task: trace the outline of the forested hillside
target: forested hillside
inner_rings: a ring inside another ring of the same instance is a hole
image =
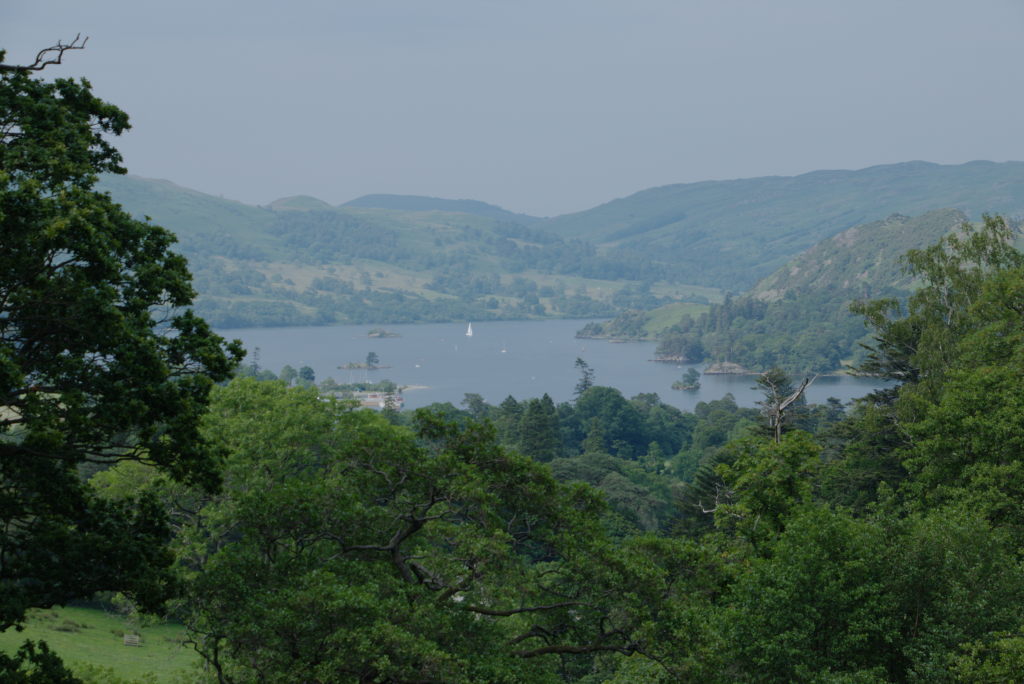
[[[670,267],[624,249],[604,256],[588,243],[563,239],[524,224],[532,220],[479,202],[383,196],[368,197],[338,208],[309,197],[284,198],[263,209],[208,196],[166,182],[107,175],[100,184],[133,214],[148,217],[179,235],[179,251],[188,258],[200,294],[196,309],[217,326],[433,321],[506,318],[608,316],[630,306],[653,306],[679,299],[706,299],[707,290],[677,285]]]
[[[854,227],[815,245],[757,284],[747,293],[712,304],[706,313],[684,313],[671,324],[651,333],[653,320],[664,320],[663,310],[651,312],[629,311],[606,323],[592,323],[580,331],[580,336],[619,337],[630,339],[658,339],[657,357],[674,361],[707,362],[713,369],[724,363],[760,373],[774,366],[799,374],[835,371],[858,358],[867,335],[862,317],[850,309],[855,303],[885,297],[904,301],[918,284],[908,270],[904,256],[909,250],[920,249],[961,228],[967,217],[957,210],[944,209],[912,218],[900,215]]]
[[[734,362],[759,373],[777,365],[797,374],[836,371],[860,355],[859,343],[867,336],[862,317],[851,311],[851,305],[871,299],[890,298],[905,301],[917,283],[907,269],[903,256],[910,250],[924,248],[963,226],[965,216],[957,210],[939,210],[913,218],[895,214],[884,220],[851,228],[814,246],[759,283],[748,293],[711,306],[710,311],[690,324],[684,321],[679,332],[684,339],[688,333],[698,339],[709,362]],[[663,350],[674,344],[676,337],[670,332],[662,337]]]
[[[367,195],[336,208],[311,196],[284,198],[261,208],[213,197],[160,181],[107,175],[101,184],[135,216],[149,216],[176,233],[196,275],[200,311],[218,326],[310,324],[344,322],[402,322],[554,316],[585,317],[611,316],[628,308],[651,308],[674,301],[718,301],[718,288],[741,293],[804,250],[851,227],[895,214],[913,215],[945,207],[957,209],[976,221],[984,210],[1013,216],[1024,212],[1024,164],[977,162],[952,167],[915,162],[854,171],[817,172],[792,178],[760,178],[653,188],[582,213],[542,220],[477,201],[391,195]]]
[[[1012,217],[1024,214],[1024,162],[995,163],[979,161],[953,166],[916,162],[879,166],[856,171],[817,171],[794,177],[769,177],[672,185],[645,190],[582,212],[551,218],[537,225],[561,236],[587,240],[606,250],[627,248],[656,260],[671,263],[686,282],[723,288],[736,293],[746,290],[805,249],[850,227],[879,220],[896,213],[912,216],[940,208],[955,208],[977,221],[985,211]]]

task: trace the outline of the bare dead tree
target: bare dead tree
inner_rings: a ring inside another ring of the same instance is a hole
[[[765,389],[768,396],[763,409],[769,421],[769,426],[773,434],[773,438],[776,443],[781,443],[782,431],[786,409],[800,398],[803,393],[818,376],[816,375],[812,378],[805,378],[797,389],[787,396],[783,396],[770,371],[761,375],[758,382]]]
[[[84,49],[89,37],[82,38],[78,33],[70,43],[64,43],[60,40],[54,45],[43,49],[38,52],[33,63],[26,65],[13,65],[0,63],[0,72],[17,72],[40,71],[51,65],[61,64],[63,56],[66,51]]]

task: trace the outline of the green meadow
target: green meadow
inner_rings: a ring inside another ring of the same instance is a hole
[[[167,622],[138,627],[123,616],[95,608],[66,607],[31,611],[24,630],[20,632],[10,629],[0,634],[0,650],[13,654],[26,640],[45,641],[51,650],[59,655],[70,668],[87,682],[110,684],[134,683],[157,684],[182,684],[198,680],[201,659],[185,641],[185,631],[181,625]],[[125,646],[124,632],[139,634],[140,646]]]

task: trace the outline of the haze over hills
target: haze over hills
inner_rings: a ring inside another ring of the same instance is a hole
[[[585,239],[604,249],[627,247],[651,258],[673,262],[691,283],[743,291],[806,248],[849,227],[885,218],[894,213],[916,215],[938,208],[956,208],[975,220],[984,212],[1015,216],[1024,214],[1024,162],[998,163],[979,161],[958,165],[942,165],[916,161],[849,171],[818,171],[793,177],[769,177],[672,185],[648,189],[582,212],[547,219],[536,225],[563,237]]]
[[[542,220],[481,202],[397,195],[368,195],[337,207],[310,196],[294,196],[256,207],[208,195],[167,182],[120,176],[104,176],[100,185],[136,216],[147,216],[176,233],[196,275],[200,310],[218,325],[268,325],[569,316],[604,316],[629,308],[649,309],[670,301],[717,302],[718,288],[743,292],[811,246],[853,226],[880,220],[894,213],[908,215],[951,206],[974,220],[983,212],[1024,215],[1024,162],[976,162],[953,166],[911,162],[854,171],[822,171],[789,178],[771,177],[656,187],[576,214]],[[901,242],[894,238],[893,249],[902,254]]]
[[[413,206],[419,209],[345,206],[332,207],[310,196],[287,197],[260,208],[202,194],[168,182],[109,175],[99,185],[136,216],[147,216],[179,235],[179,251],[189,259],[198,293],[197,310],[216,326],[285,325],[507,319],[552,316],[609,316],[625,307],[650,306],[687,297],[705,301],[716,292],[674,284],[631,286],[642,281],[667,280],[672,273],[666,264],[655,264],[624,251],[600,256],[591,245],[561,238],[508,219],[513,214],[484,203],[413,197],[362,203]],[[467,211],[445,211],[454,205]]]
[[[368,208],[391,209],[407,211],[437,211],[465,213],[528,225],[541,220],[537,217],[511,212],[495,205],[475,200],[461,199],[455,200],[421,196],[382,194],[363,195],[340,206],[356,208]]]

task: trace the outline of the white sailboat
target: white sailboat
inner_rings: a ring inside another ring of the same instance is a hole
[[[472,323],[470,322],[467,329],[466,333],[465,333],[467,337],[472,337],[473,335]]]

